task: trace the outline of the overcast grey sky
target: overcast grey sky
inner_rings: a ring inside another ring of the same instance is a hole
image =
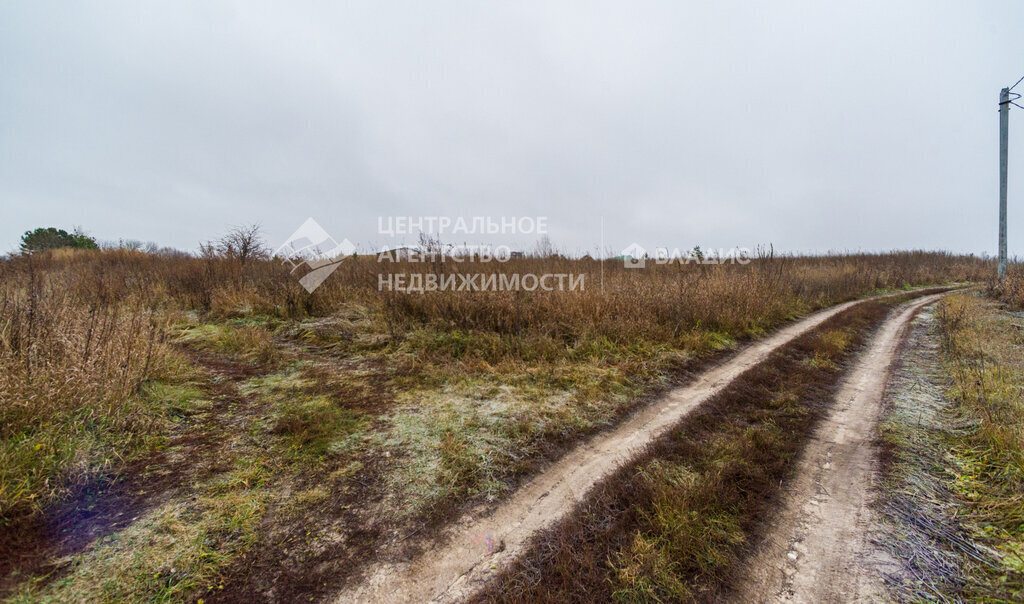
[[[787,251],[923,248],[993,253],[997,245],[997,93],[1024,74],[1024,2],[859,1],[699,2],[389,2],[142,1],[74,3],[27,0],[0,2],[0,252],[16,249],[20,233],[36,226],[82,227],[99,239],[135,238],[190,250],[234,224],[261,222],[271,243],[279,243],[310,215],[335,236],[369,249],[395,241],[377,233],[377,216],[547,216],[551,240],[569,252],[592,251],[600,242],[603,219],[605,246],[731,247],[770,242]],[[1024,256],[1024,109],[1011,110],[1010,252]],[[487,237],[459,237],[476,244]]]

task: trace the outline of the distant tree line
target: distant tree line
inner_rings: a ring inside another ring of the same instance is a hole
[[[95,238],[87,234],[78,226],[71,232],[53,227],[41,227],[26,232],[22,235],[19,251],[23,254],[30,254],[47,250],[64,248],[81,249],[118,249],[142,252],[167,256],[186,256],[191,254],[169,247],[160,247],[156,242],[145,242],[133,239],[97,242]],[[200,244],[200,256],[210,258],[216,257],[233,259],[245,264],[251,261],[270,258],[270,251],[262,235],[262,230],[258,223],[234,227],[218,239]]]

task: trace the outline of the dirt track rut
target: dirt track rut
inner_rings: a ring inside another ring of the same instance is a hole
[[[818,427],[799,461],[795,478],[785,486],[781,511],[770,521],[766,538],[755,552],[733,598],[735,602],[838,602],[889,601],[881,576],[884,568],[892,568],[894,563],[882,549],[873,544],[877,524],[870,506],[872,491],[878,478],[879,460],[875,431],[887,379],[907,325],[919,309],[938,300],[943,294],[922,297],[903,306],[887,320],[842,383],[829,416]]]
[[[337,598],[338,602],[393,602],[456,601],[472,593],[521,552],[534,532],[555,522],[572,509],[594,484],[631,458],[634,452],[660,436],[696,407],[716,394],[741,373],[762,361],[776,349],[858,302],[853,301],[819,311],[747,347],[703,374],[691,384],[674,390],[654,402],[614,429],[587,440],[523,486],[507,501],[489,513],[469,513],[447,530],[440,545],[410,562],[378,564],[371,568],[364,581],[343,591]]]

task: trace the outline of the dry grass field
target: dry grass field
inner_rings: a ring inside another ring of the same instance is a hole
[[[157,255],[123,250],[53,251],[2,260],[0,269],[0,593],[17,601],[167,599],[241,600],[327,597],[357,574],[376,551],[415,552],[419,541],[471,506],[493,504],[580,438],[614,424],[642,403],[734,348],[817,308],[879,292],[982,279],[992,271],[991,263],[977,258],[922,252],[804,257],[761,257],[746,265],[650,265],[644,270],[625,269],[620,262],[550,256],[514,259],[506,263],[394,263],[353,256],[312,295],[278,261]],[[412,294],[378,290],[379,275],[391,272],[489,272],[585,274],[584,291],[449,291]],[[832,339],[804,343],[805,353],[822,352],[821,371],[851,344],[838,323]],[[622,558],[622,578],[636,565]],[[659,481],[671,483],[670,469],[662,468]]]

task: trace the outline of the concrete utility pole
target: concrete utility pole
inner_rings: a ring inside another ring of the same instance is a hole
[[[1007,183],[1008,161],[1008,114],[1010,102],[1009,96],[1010,88],[1003,88],[1000,93],[999,106],[999,112],[1000,134],[999,138],[1000,150],[1000,186],[998,264],[998,279],[1002,279],[1006,276],[1007,268]]]

